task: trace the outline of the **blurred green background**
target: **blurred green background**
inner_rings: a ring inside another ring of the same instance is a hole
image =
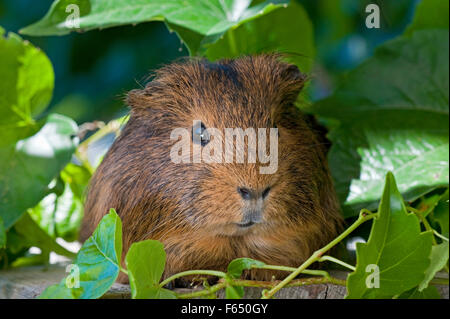
[[[73,118],[78,124],[95,120],[107,121],[125,114],[127,110],[123,102],[123,98],[127,91],[144,83],[150,71],[181,56],[188,56],[187,50],[174,33],[170,33],[162,22],[151,22],[136,25],[111,28],[103,30],[95,30],[79,34],[74,33],[65,36],[35,37],[23,36],[45,52],[53,63],[55,74],[55,89],[52,101],[47,110],[42,116],[46,116],[49,112],[56,112]],[[324,98],[332,92],[339,77],[345,71],[353,68],[373,53],[373,49],[381,43],[398,35],[411,20],[417,0],[376,1],[352,0],[297,0],[307,11],[313,23],[317,50],[317,55],[313,72],[314,79],[310,94],[312,100]],[[42,18],[52,4],[53,0],[0,0],[0,24],[8,31],[17,32],[22,28]],[[366,29],[364,22],[366,17],[365,8],[368,3],[375,3],[379,5],[381,13],[381,29]],[[294,41],[303,41],[300,37]]]
[[[304,111],[314,114],[329,130],[328,137],[332,143],[328,156],[328,163],[346,220],[349,224],[357,218],[360,209],[375,211],[382,194],[394,196],[393,204],[401,202],[397,187],[417,218],[404,214],[403,219],[382,204],[378,212],[390,222],[367,223],[357,229],[342,250],[342,258],[357,266],[354,275],[346,282],[351,297],[396,297],[424,286],[421,275],[438,271],[448,260],[448,207],[448,0],[290,0],[256,0],[146,0],[0,0],[0,33],[11,32],[9,37],[0,37],[0,186],[0,268],[52,263],[52,253],[73,259],[77,247],[68,252],[64,245],[77,239],[89,180],[126,119],[125,95],[131,89],[144,86],[153,70],[180,57],[198,53],[213,59],[257,52],[283,52],[312,79],[295,104]],[[389,268],[389,281],[402,283],[367,295],[357,291],[364,283],[364,274],[368,262]],[[67,8],[74,2],[84,11],[81,29],[92,31],[58,36],[48,36],[73,31],[67,24]],[[380,10],[381,28],[367,28],[368,4],[377,4]],[[118,268],[101,254],[86,255],[82,250],[79,258],[105,259],[104,273],[119,272]],[[101,296],[110,286],[99,283],[98,289],[85,290],[90,297]],[[116,233],[99,228],[101,242],[110,244],[116,241],[102,235]],[[434,242],[418,230],[419,224],[436,235]],[[22,36],[30,45],[15,35],[19,30],[39,36]],[[367,241],[367,246],[359,246],[356,261],[354,242]],[[109,123],[89,123],[78,128],[72,120],[79,124],[99,120]],[[165,22],[132,23],[139,21],[160,20],[163,15]],[[426,298],[439,298],[439,293],[435,291]],[[414,260],[414,267],[399,260]],[[189,45],[189,51],[179,39],[184,39]],[[101,28],[125,23],[121,27]],[[34,48],[40,47],[45,55]]]

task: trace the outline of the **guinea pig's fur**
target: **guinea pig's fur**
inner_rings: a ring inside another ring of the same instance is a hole
[[[293,106],[307,79],[296,66],[283,62],[279,55],[258,55],[212,63],[205,60],[191,60],[168,65],[156,72],[156,77],[143,88],[129,92],[127,102],[131,109],[129,121],[106,155],[92,178],[86,203],[81,238],[86,239],[110,208],[115,208],[123,223],[123,257],[133,242],[155,239],[163,242],[167,255],[164,277],[183,271],[197,269],[224,270],[231,260],[241,257],[249,257],[269,264],[297,267],[313,253],[334,238],[341,229],[342,219],[326,160],[327,145],[324,138],[310,118]],[[261,163],[181,163],[171,162],[170,149],[177,142],[169,138],[172,130],[179,127],[192,130],[193,120],[201,120],[206,128],[278,128],[278,170],[273,174],[260,174],[258,168]],[[249,227],[240,227],[247,201],[238,192],[239,188],[251,189],[256,194],[266,193],[261,205],[261,221]],[[248,279],[270,280],[273,275],[280,278],[288,274],[263,270],[246,272]],[[125,282],[127,277],[119,277],[120,281]]]

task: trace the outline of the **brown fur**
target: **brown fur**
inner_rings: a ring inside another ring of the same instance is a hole
[[[305,78],[295,66],[280,61],[280,56],[262,55],[222,61],[215,63],[199,60],[171,64],[158,71],[155,79],[143,89],[130,91],[127,101],[131,108],[131,116],[124,130],[108,152],[92,179],[85,209],[82,237],[87,238],[110,208],[115,208],[123,221],[124,255],[133,242],[149,239],[159,239],[165,246],[167,261],[164,276],[191,269],[212,269],[223,270],[233,258],[250,257],[273,265],[298,266],[315,251],[335,237],[341,226],[342,220],[326,161],[326,148],[322,138],[309,121],[293,104],[304,84]],[[258,164],[173,164],[168,153],[175,142],[169,139],[171,130],[177,127],[191,128],[194,119],[202,121],[208,127],[222,128],[278,127],[280,135],[278,172],[271,175],[259,174]],[[272,190],[264,201],[263,222],[244,230],[238,228],[234,223],[241,221],[244,202],[236,190],[240,186],[260,190],[270,186]],[[266,271],[254,271],[249,277],[267,281],[274,274]]]

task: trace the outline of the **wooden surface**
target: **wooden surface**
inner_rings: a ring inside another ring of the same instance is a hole
[[[27,267],[0,271],[0,299],[32,299],[38,297],[46,287],[60,282],[67,274],[65,271],[65,265],[51,265],[47,267],[39,266]],[[115,283],[108,293],[103,298],[130,298],[130,291],[129,286]]]
[[[0,299],[27,299],[36,298],[49,285],[57,283],[67,275],[64,265],[51,265],[47,267],[37,266],[0,271]],[[340,299],[344,298],[346,291],[345,287],[327,284],[325,284],[296,287],[284,288],[274,296],[279,299]],[[103,298],[113,298],[117,299],[130,298],[130,291],[129,286],[115,283]],[[245,287],[245,298],[261,298],[261,288],[249,288]],[[438,288],[443,298],[449,298],[449,293],[448,286],[440,286]],[[337,272],[332,275],[343,278],[347,275],[342,272]],[[224,298],[224,290],[218,292],[218,298]],[[176,289],[180,292],[192,292],[192,290],[186,289]]]

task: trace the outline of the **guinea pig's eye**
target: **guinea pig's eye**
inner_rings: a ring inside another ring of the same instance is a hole
[[[199,124],[194,125],[192,130],[193,130],[192,138],[194,143],[203,145],[204,146],[209,143],[210,139],[210,136],[205,126],[202,122],[199,122]]]

